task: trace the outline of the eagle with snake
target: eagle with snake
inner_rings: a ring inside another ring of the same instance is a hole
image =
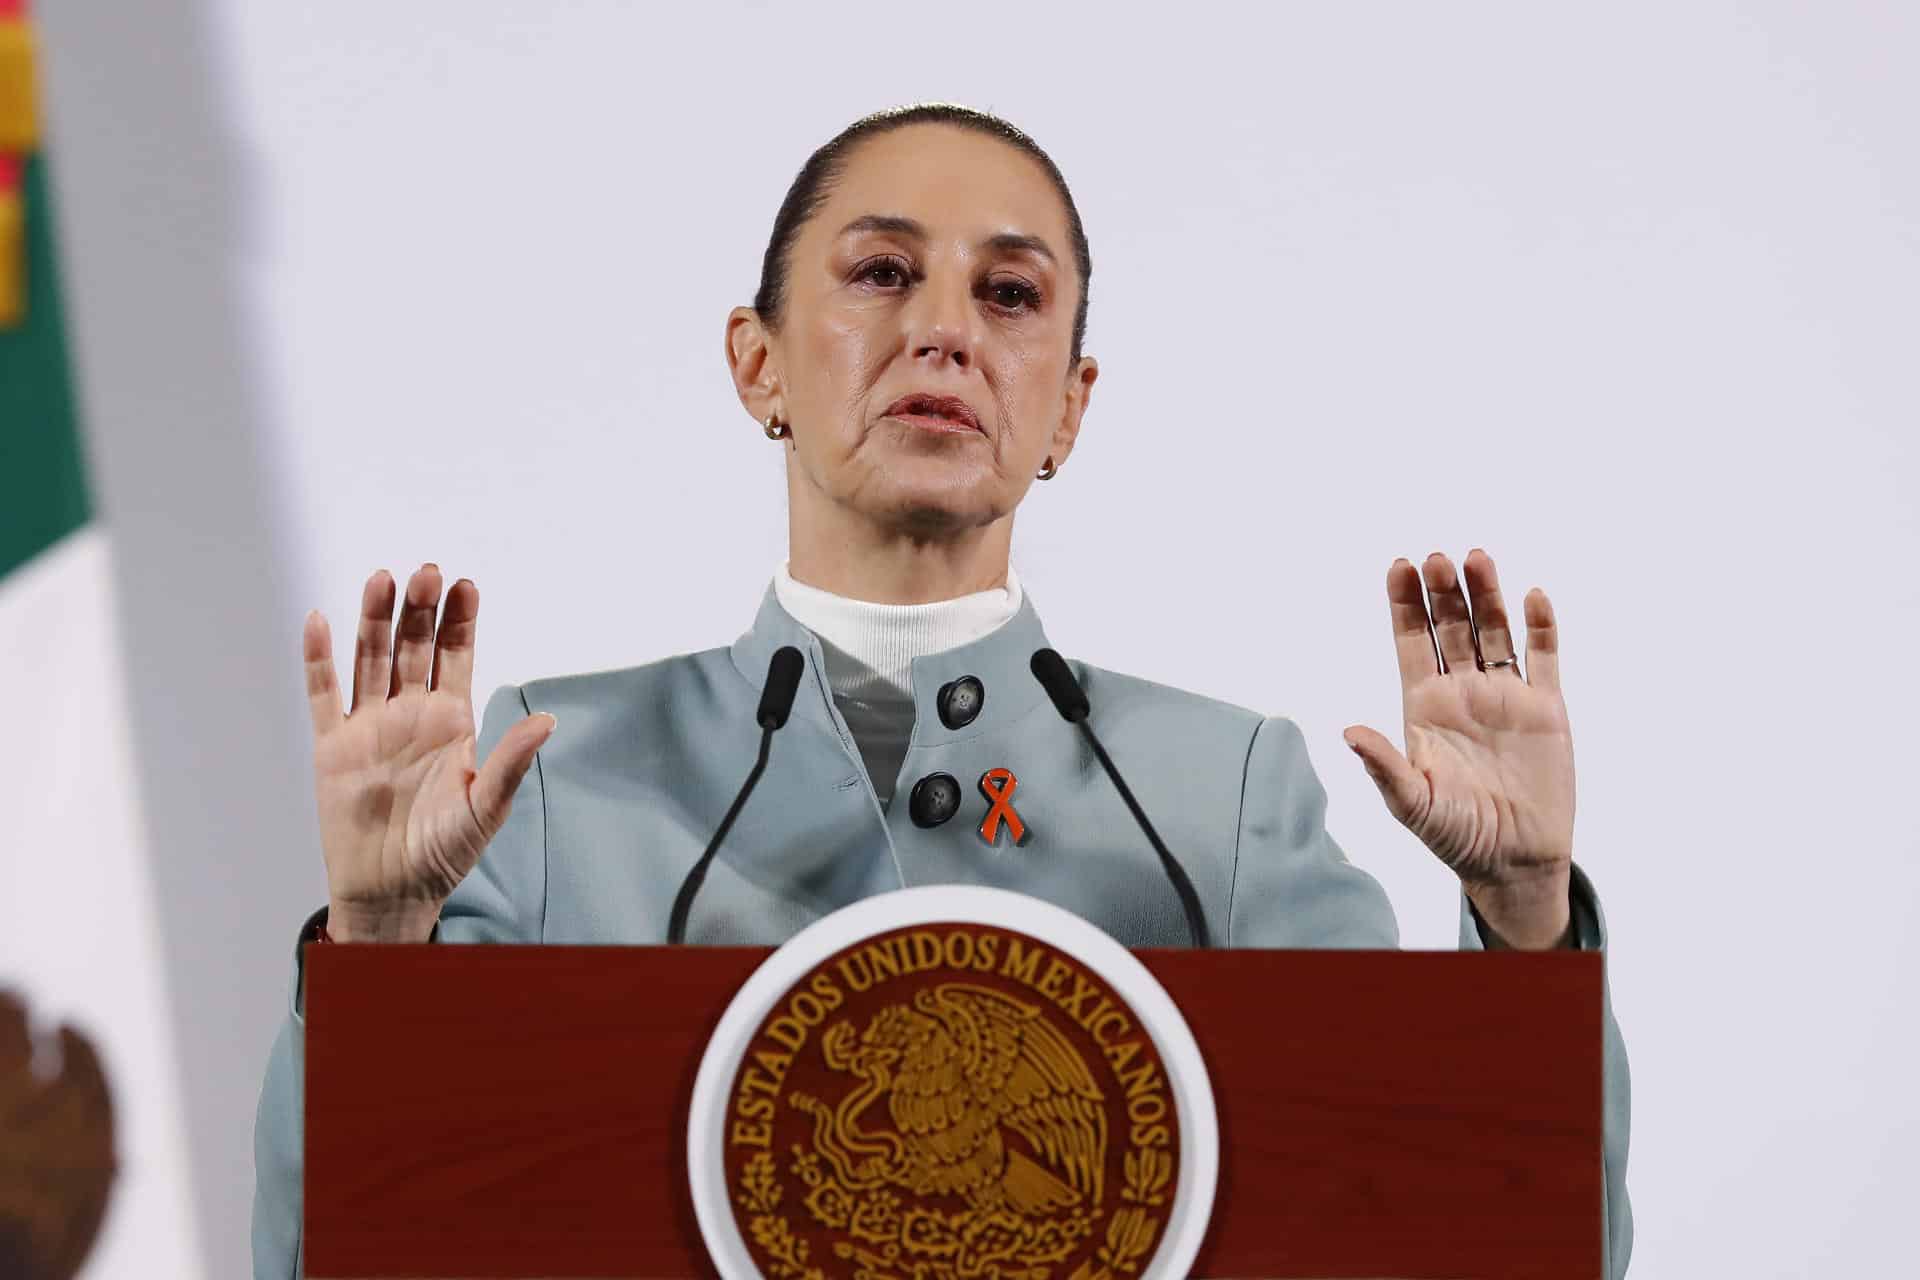
[[[860,1034],[844,1020],[828,1029],[821,1042],[827,1066],[861,1082],[835,1105],[804,1095],[790,1095],[790,1102],[813,1117],[815,1147],[850,1191],[893,1186],[916,1196],[956,1196],[977,1212],[1009,1211],[1031,1219],[1082,1206],[1097,1211],[1102,1199],[1108,1138],[1105,1104],[1083,1058],[1037,1007],[979,984],[947,983],[916,992],[911,1007],[901,1003],[879,1010]],[[868,1127],[867,1112],[884,1097],[892,1128]]]

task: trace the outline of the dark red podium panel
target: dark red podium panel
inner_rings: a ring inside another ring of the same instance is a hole
[[[324,946],[308,952],[305,1263],[311,1277],[710,1277],[685,1178],[685,1125],[704,1042],[735,992],[769,952],[762,949],[634,947]],[[1136,953],[1166,988],[1192,1028],[1212,1079],[1221,1128],[1221,1173],[1213,1220],[1194,1274],[1225,1277],[1598,1278],[1602,1253],[1601,956],[1592,954],[1148,950]]]

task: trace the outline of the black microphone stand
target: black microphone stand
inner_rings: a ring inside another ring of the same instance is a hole
[[[1063,658],[1053,649],[1041,649],[1034,654],[1030,666],[1062,716],[1079,729],[1155,851],[1180,900],[1196,947],[1210,948],[1212,943],[1198,896],[1182,866],[1173,857],[1133,795],[1088,721],[1090,703]]]
[[[720,845],[767,765],[774,728],[770,726],[763,729],[755,764],[715,832],[704,852],[685,878],[674,903],[669,921],[667,938],[668,944],[677,945],[683,942],[687,920],[692,902]]]
[[[1181,901],[1195,946],[1204,949],[1212,946],[1208,929],[1196,892],[1184,870],[1171,854],[1119,773],[1085,717],[1075,722],[1156,852]]]
[[[692,902],[718,849],[768,764],[772,734],[787,722],[803,667],[803,659],[798,648],[784,645],[772,655],[756,718],[763,730],[755,763],[704,851],[683,881],[671,911],[666,941],[671,945],[682,944]]]

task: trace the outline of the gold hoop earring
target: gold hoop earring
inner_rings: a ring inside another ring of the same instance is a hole
[[[1037,473],[1036,479],[1043,481],[1050,480],[1057,474],[1058,468],[1049,454],[1043,465],[1043,469]]]
[[[783,423],[776,424],[774,415],[769,413],[764,423],[764,432],[768,439],[778,441],[790,435],[790,425]]]

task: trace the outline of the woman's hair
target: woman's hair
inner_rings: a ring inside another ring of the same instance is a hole
[[[915,124],[940,123],[978,132],[1007,142],[1034,158],[1044,168],[1065,204],[1072,250],[1081,284],[1073,328],[1070,358],[1078,362],[1085,334],[1091,266],[1089,245],[1073,197],[1058,167],[1029,135],[997,116],[954,104],[934,103],[883,110],[857,120],[811,154],[792,183],[777,214],[765,255],[753,306],[768,329],[777,332],[784,318],[790,250],[802,227],[827,200],[853,149],[867,138]]]

